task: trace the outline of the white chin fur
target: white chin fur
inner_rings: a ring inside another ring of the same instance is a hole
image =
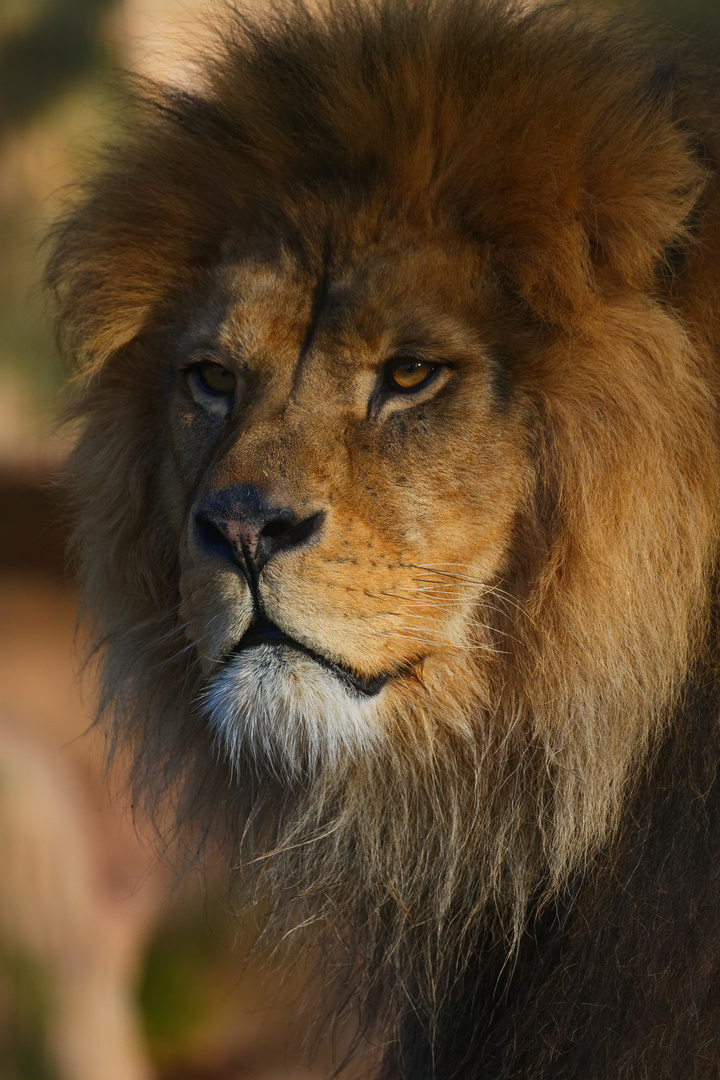
[[[301,652],[283,645],[262,644],[246,650],[229,661],[212,681],[205,695],[210,724],[221,746],[234,766],[249,753],[284,774],[296,775],[321,766],[334,768],[349,756],[355,757],[372,751],[380,736],[377,709],[378,695],[368,698],[352,693],[329,671]]]

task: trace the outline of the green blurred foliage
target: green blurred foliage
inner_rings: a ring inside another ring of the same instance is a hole
[[[113,81],[98,74],[88,76],[71,90],[45,105],[42,116],[28,130],[27,135],[13,138],[9,152],[17,154],[18,144],[26,143],[30,150],[28,157],[37,159],[41,173],[49,156],[52,173],[29,178],[32,182],[25,187],[22,174],[15,161],[3,162],[3,144],[0,137],[0,170],[17,168],[18,174],[11,195],[0,202],[0,375],[8,367],[27,384],[43,412],[51,407],[57,390],[64,380],[66,373],[58,355],[48,314],[48,299],[43,291],[42,278],[46,252],[45,242],[49,228],[70,193],[65,187],[82,172],[86,161],[92,158],[95,148],[106,139],[122,116],[123,105]],[[64,153],[64,162],[60,156],[60,146]]]
[[[193,889],[185,892],[167,911],[146,952],[139,994],[139,1006],[147,1045],[152,1059],[160,1066],[172,1068],[205,1056],[208,1040],[218,1049],[217,1020],[228,1013],[239,1016],[251,1004],[246,998],[256,985],[252,978],[247,983],[247,949],[256,936],[247,919],[241,920],[232,915],[228,896],[223,892],[209,894]]]
[[[3,1021],[0,1025],[0,1074],[7,1080],[57,1080],[57,1074],[51,1063],[46,1037],[51,1008],[46,981],[39,968],[27,954],[7,948],[0,950],[0,1015]]]
[[[199,912],[191,911],[164,922],[151,944],[146,956],[139,1000],[147,1042],[154,1056],[162,1058],[186,1051],[190,1048],[207,1015],[211,972],[219,947],[217,939],[212,935]]]
[[[4,0],[0,0],[0,392],[4,374],[9,371],[25,385],[40,414],[52,414],[56,407],[55,394],[65,375],[54,342],[41,283],[45,253],[42,243],[50,223],[61,205],[55,193],[82,169],[82,157],[91,157],[93,147],[104,140],[117,113],[119,96],[115,87],[116,50],[105,31],[108,15],[117,5],[117,0]]]
[[[27,2],[25,8],[30,17],[7,31],[0,42],[0,136],[5,128],[28,123],[80,78],[103,66],[108,58],[107,42],[102,32],[102,16],[115,4],[117,0],[48,0],[43,5]]]

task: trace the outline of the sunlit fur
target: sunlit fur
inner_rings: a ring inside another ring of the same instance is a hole
[[[671,715],[695,658],[705,650],[718,536],[717,343],[720,337],[715,113],[712,93],[660,46],[645,47],[628,28],[556,7],[525,12],[494,3],[384,1],[326,6],[317,15],[294,3],[257,23],[229,13],[199,95],[149,87],[133,134],[108,159],[58,233],[50,271],[63,341],[77,364],[75,413],[84,425],[67,473],[76,516],[75,551],[103,675],[101,711],[136,748],[138,786],[185,819],[223,837],[242,888],[269,897],[274,930],[308,926],[349,949],[349,980],[389,1023],[408,992],[433,1017],[482,936],[517,944],[528,916],[609,849],[637,778]],[[323,266],[333,290],[367,272],[362,315],[377,335],[414,297],[463,370],[427,406],[427,432],[408,413],[371,429],[399,433],[369,444],[363,412],[332,366],[371,347],[352,319],[325,334],[322,357],[308,351],[313,394],[290,405],[279,389],[274,422],[259,418],[223,436],[175,390],[168,357],[182,350],[188,312],[216,310],[224,351],[257,349],[278,388],[306,331]],[[266,607],[301,642],[361,675],[394,674],[377,696],[354,702],[326,670],[297,655],[290,675],[276,650],[226,659],[252,619],[247,590],[234,570],[211,573],[188,531],[188,511],[199,487],[266,475],[278,463],[290,470],[306,499],[324,498],[329,522],[318,544],[270,562],[260,580]],[[345,409],[356,439],[336,417]]]

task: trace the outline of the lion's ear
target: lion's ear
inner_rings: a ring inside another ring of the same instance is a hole
[[[604,116],[596,125],[586,151],[585,172],[585,189],[578,211],[587,240],[594,282],[601,292],[618,288],[653,290],[666,253],[687,242],[689,222],[707,178],[707,171],[699,158],[692,135],[672,119],[669,102],[651,102],[651,109],[622,117]]]
[[[573,101],[553,104],[559,122],[550,130],[528,122],[511,129],[513,152],[481,195],[471,216],[473,226],[488,239],[494,263],[521,296],[543,319],[558,323],[571,322],[595,296],[629,289],[655,292],[666,254],[688,241],[688,225],[708,175],[697,149],[697,139],[673,115],[672,93],[660,93],[646,82],[643,88],[605,102]]]

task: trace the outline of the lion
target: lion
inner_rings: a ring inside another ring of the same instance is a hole
[[[260,901],[270,935],[320,942],[336,1014],[359,1006],[365,1031],[384,1047],[379,1078],[627,1079],[716,1078],[720,1064],[720,847],[717,559],[720,530],[720,229],[718,83],[695,59],[623,22],[563,6],[527,8],[493,0],[366,0],[310,6],[290,0],[259,16],[228,11],[195,89],[145,85],[128,135],[111,149],[56,233],[49,271],[63,347],[75,366],[73,414],[81,428],[65,477],[76,524],[73,548],[103,679],[99,713],[137,757],[133,781],[148,802],[223,844],[243,902]]]

